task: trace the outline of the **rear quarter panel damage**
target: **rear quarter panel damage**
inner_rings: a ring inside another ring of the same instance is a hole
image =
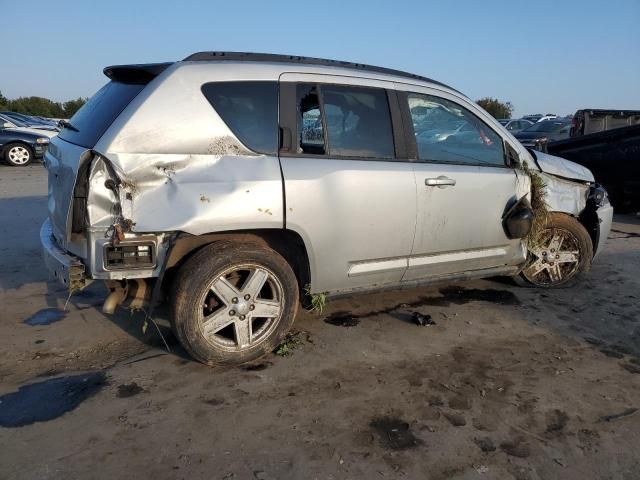
[[[127,107],[96,145],[95,150],[108,159],[120,181],[119,195],[123,219],[131,221],[133,232],[158,232],[181,231],[196,235],[217,231],[258,228],[284,228],[284,216],[282,180],[278,156],[253,153],[241,143],[203,95],[200,87],[214,78],[220,81],[229,79],[238,80],[231,69],[203,64],[185,62],[170,67],[147,86]],[[246,73],[246,80],[274,80],[252,70]]]
[[[159,232],[180,231],[196,235],[217,231],[257,228],[283,228],[283,199],[281,174],[277,157],[258,155],[199,155],[177,154],[111,154],[111,161],[122,183],[120,190],[120,201],[123,217],[133,222],[132,231],[137,232]],[[136,165],[132,170],[123,171],[121,165]]]

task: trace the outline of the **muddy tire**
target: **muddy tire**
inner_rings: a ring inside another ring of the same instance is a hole
[[[235,365],[251,361],[275,349],[292,325],[297,312],[299,301],[299,290],[295,274],[288,262],[272,249],[262,245],[216,242],[201,249],[181,266],[174,282],[171,297],[171,315],[174,332],[183,346],[196,360],[209,365],[223,364]]]
[[[19,167],[25,166],[33,162],[34,154],[32,150],[28,145],[21,143],[10,143],[4,147],[4,159],[10,166]]]
[[[569,287],[579,281],[580,277],[590,270],[593,254],[593,245],[586,229],[574,218],[568,215],[559,213],[552,213],[545,229],[540,233],[539,246],[529,250],[526,266],[515,279],[520,286],[546,288]]]

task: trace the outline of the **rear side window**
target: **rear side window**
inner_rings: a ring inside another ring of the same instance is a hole
[[[298,85],[297,90],[297,99],[298,111],[297,126],[299,134],[298,153],[317,154],[325,154],[324,129],[323,122],[317,86],[309,85]]]
[[[270,154],[276,154],[278,147],[278,88],[276,82],[261,82],[221,82],[209,83],[202,86],[202,91],[204,95],[216,111],[238,139],[247,147],[259,153]]]
[[[344,157],[389,159],[393,158],[395,153],[389,105],[386,92],[381,89],[330,85],[312,85],[300,84],[297,88],[297,107],[298,153]]]
[[[505,166],[505,160],[503,143],[501,137],[467,109],[453,102],[435,96],[410,93],[407,97],[416,140],[419,160],[437,163],[447,163],[498,166]]]
[[[381,158],[394,158],[394,146],[390,114],[386,92],[380,89],[328,86],[321,87],[328,140],[329,155],[336,156]]]
[[[93,148],[103,134],[132,100],[144,89],[145,85],[137,84],[127,84],[111,81],[104,86],[82,107],[76,113],[70,120],[70,124],[79,131],[75,131],[70,128],[65,128],[59,133],[59,137],[69,142],[88,148]]]

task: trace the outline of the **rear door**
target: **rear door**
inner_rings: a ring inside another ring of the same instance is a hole
[[[416,189],[412,163],[407,160],[399,125],[401,120],[394,91],[385,91],[386,82],[367,81],[366,88],[358,78],[323,75],[288,73],[280,77],[280,119],[282,142],[280,158],[284,178],[286,227],[299,233],[304,240],[310,257],[313,291],[335,292],[398,283],[406,271],[415,230],[416,208]]]
[[[519,187],[515,171],[506,165],[503,140],[499,134],[476,114],[456,101],[455,97],[442,92],[420,89],[420,91],[403,93],[401,104],[407,123],[413,126],[417,159],[414,168],[417,191],[417,218],[416,233],[408,268],[403,280],[412,280],[517,264],[524,259],[520,240],[509,240],[502,226],[502,217],[507,207],[526,192],[518,193]]]

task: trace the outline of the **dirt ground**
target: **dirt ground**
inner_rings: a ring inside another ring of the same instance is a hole
[[[40,257],[38,229],[46,214],[46,176],[41,164],[23,168],[0,167],[0,479],[149,478],[160,479],[349,479],[353,478],[480,479],[640,479],[640,289],[640,221],[635,217],[618,217],[606,249],[583,284],[571,289],[548,291],[519,288],[502,278],[355,297],[330,303],[324,315],[300,314],[290,356],[272,355],[243,368],[208,368],[190,360],[170,336],[168,354],[153,324],[143,332],[143,315],[123,312],[109,318],[99,311],[104,292],[98,283],[68,301],[63,289],[48,279]],[[430,315],[435,325],[419,326],[412,319],[414,312]]]

